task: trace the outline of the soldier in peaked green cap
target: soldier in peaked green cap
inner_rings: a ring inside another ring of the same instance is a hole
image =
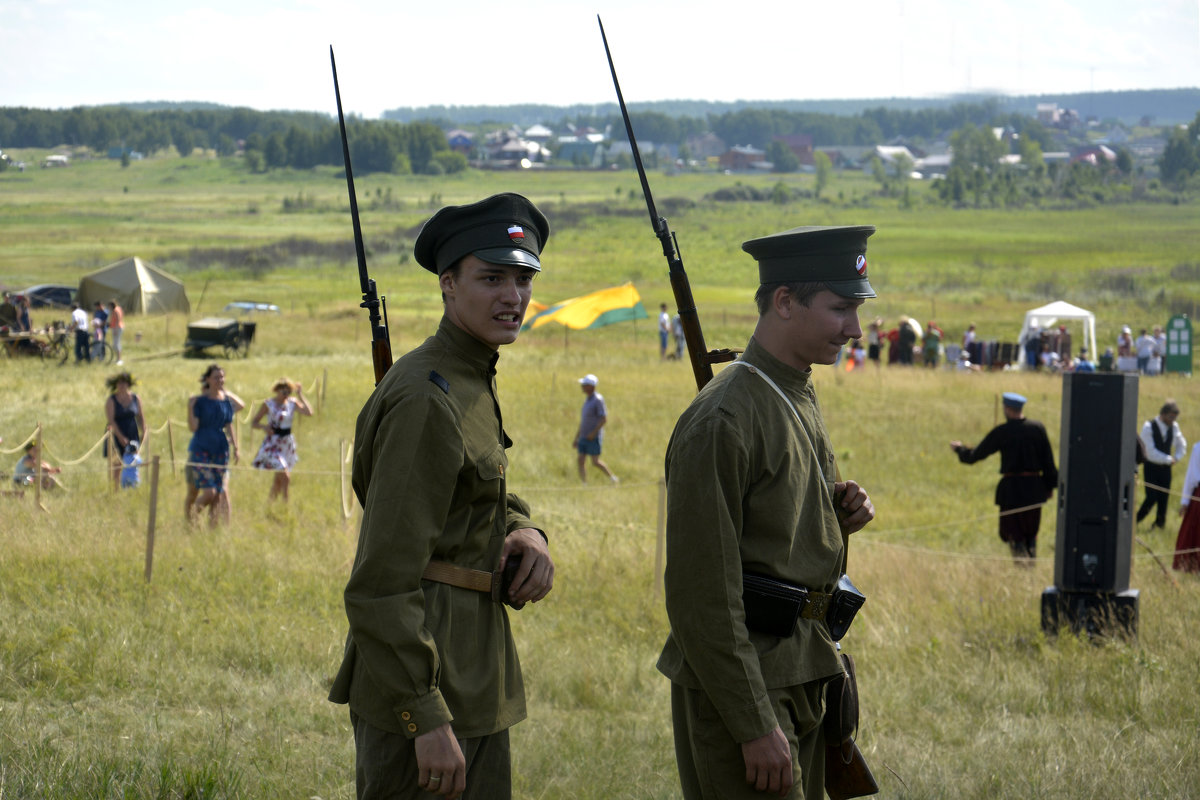
[[[501,800],[511,797],[508,729],[526,716],[523,681],[505,604],[517,607],[543,599],[553,586],[554,568],[544,532],[532,521],[529,505],[506,489],[508,435],[503,429],[495,379],[499,347],[517,340],[550,226],[532,202],[517,194],[499,194],[470,205],[442,208],[426,223],[414,246],[417,262],[438,276],[445,312],[435,334],[394,363],[357,417],[352,485],[363,509],[357,554],[344,595],[349,627],[343,662],[329,694],[332,701],[349,704],[355,742],[358,798],[486,797]]]
[[[800,228],[746,242],[742,247],[759,262],[758,322],[742,356],[711,379],[678,420],[666,454],[667,524],[666,603],[671,629],[657,666],[670,679],[677,764],[685,800],[725,800],[763,797],[824,798],[825,742],[822,727],[826,683],[842,670],[824,609],[841,577],[845,538],[874,519],[873,502],[855,481],[841,479],[812,383],[812,365],[833,364],[842,346],[863,336],[857,310],[874,292],[866,276],[866,241],[874,227]],[[799,616],[786,616],[781,630],[755,612],[775,602],[743,581],[750,573],[790,587],[792,597],[805,596]]]
[[[428,220],[418,237],[414,249],[415,258],[424,268],[440,275],[465,255],[472,254],[488,263],[528,267],[540,272],[540,254],[549,236],[549,225],[544,215],[525,197],[512,193],[501,193],[469,205],[444,207]]]
[[[877,296],[867,279],[867,240],[876,230],[874,226],[805,226],[745,242],[742,248],[759,262],[760,284],[772,284],[804,282],[825,284],[828,289],[843,297],[867,299]]]

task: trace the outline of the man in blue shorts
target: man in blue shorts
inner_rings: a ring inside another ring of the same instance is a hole
[[[581,388],[586,397],[582,407],[580,428],[572,444],[578,451],[578,470],[582,482],[587,483],[585,467],[586,458],[590,456],[593,464],[603,472],[613,484],[620,480],[613,474],[605,463],[600,460],[603,427],[606,423],[607,412],[603,396],[596,392],[597,377],[591,373],[578,380]]]

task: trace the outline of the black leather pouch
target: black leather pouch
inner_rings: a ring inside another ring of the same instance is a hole
[[[865,596],[856,588],[847,575],[843,574],[839,579],[838,583],[833,593],[826,619],[831,636],[836,641],[842,639],[848,630],[855,616],[865,601]]]
[[[753,573],[744,573],[742,597],[747,628],[781,638],[792,635],[807,597],[807,591],[777,579]]]

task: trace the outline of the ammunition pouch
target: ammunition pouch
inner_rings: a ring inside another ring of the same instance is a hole
[[[835,587],[826,620],[831,636],[836,641],[840,641],[848,630],[855,616],[865,601],[865,596],[856,588],[847,575],[843,574]]]
[[[833,639],[840,640],[848,630],[855,615],[866,599],[846,576],[842,575],[833,594],[816,592],[772,577],[754,573],[744,573],[742,598],[746,625],[751,630],[783,638],[791,636],[799,619],[825,620]]]

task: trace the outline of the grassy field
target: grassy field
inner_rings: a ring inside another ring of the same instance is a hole
[[[365,314],[360,310],[343,186],[335,172],[250,176],[215,161],[136,161],[127,171],[110,161],[0,176],[0,283],[19,288],[37,282],[66,282],[120,257],[137,254],[185,278],[196,318],[239,298],[277,302],[283,313],[261,317],[249,358],[225,362],[229,386],[256,407],[282,374],[299,380],[321,409],[296,427],[301,454],[290,505],[266,504],[270,476],[245,468],[258,443],[241,417],[243,464],[232,477],[233,525],[213,531],[183,524],[181,461],[186,444],[185,404],[207,362],[179,357],[188,315],[132,317],[125,339],[161,469],[152,580],[144,579],[150,488],[111,493],[95,445],[103,429],[104,369],[0,359],[5,391],[0,468],[40,422],[51,462],[63,465],[67,492],[0,501],[0,798],[352,798],[352,747],[345,710],[324,700],[346,634],[341,594],[356,544],[356,510],[345,513],[342,451],[371,383]],[[870,490],[879,518],[854,539],[850,570],[870,599],[845,644],[858,660],[864,715],[860,741],[887,798],[1177,798],[1200,786],[1200,715],[1194,702],[1200,581],[1163,572],[1149,553],[1169,553],[1175,533],[1139,529],[1131,585],[1141,591],[1139,639],[1098,644],[1040,633],[1038,600],[1053,580],[1053,510],[1044,514],[1041,557],[1032,571],[1013,568],[995,532],[995,462],[963,468],[946,445],[951,438],[977,441],[995,422],[1000,391],[1021,391],[1058,446],[1061,379],[1045,375],[888,369],[851,372],[826,367],[816,380],[843,472]],[[659,361],[652,319],[591,332],[531,331],[502,353],[499,383],[512,450],[510,480],[550,534],[559,576],[548,600],[512,615],[529,691],[530,717],[513,731],[518,798],[677,798],[665,680],[652,667],[668,627],[656,583],[662,457],[672,424],[695,390],[687,364]],[[936,317],[954,341],[969,321],[987,338],[1015,339],[1025,309],[1063,298],[1097,312],[1098,338],[1111,343],[1120,324],[1158,325],[1196,298],[1195,204],[1033,211],[952,211],[876,198],[870,180],[846,175],[828,192],[830,203],[727,205],[704,200],[705,194],[738,181],[770,188],[772,176],[654,175],[651,183],[679,236],[710,347],[742,347],[752,328],[753,266],[740,241],[800,224],[873,222],[872,279],[881,295],[866,315]],[[555,228],[534,295],[544,303],[633,279],[649,310],[670,299],[663,265],[630,174],[488,174],[440,180],[375,176],[358,181],[373,272],[388,299],[394,351],[408,350],[432,330],[441,311],[432,277],[404,257],[416,228],[434,206],[513,188],[544,204]],[[570,446],[582,397],[575,378],[594,372],[611,410],[604,457],[622,479],[618,486],[579,485]],[[1180,401],[1183,431],[1195,441],[1200,388],[1187,377],[1141,380],[1138,418],[1150,417],[1168,395]],[[285,199],[302,198],[304,211],[284,211]],[[811,176],[791,176],[786,182],[810,189]],[[302,240],[287,253],[262,248]]]

